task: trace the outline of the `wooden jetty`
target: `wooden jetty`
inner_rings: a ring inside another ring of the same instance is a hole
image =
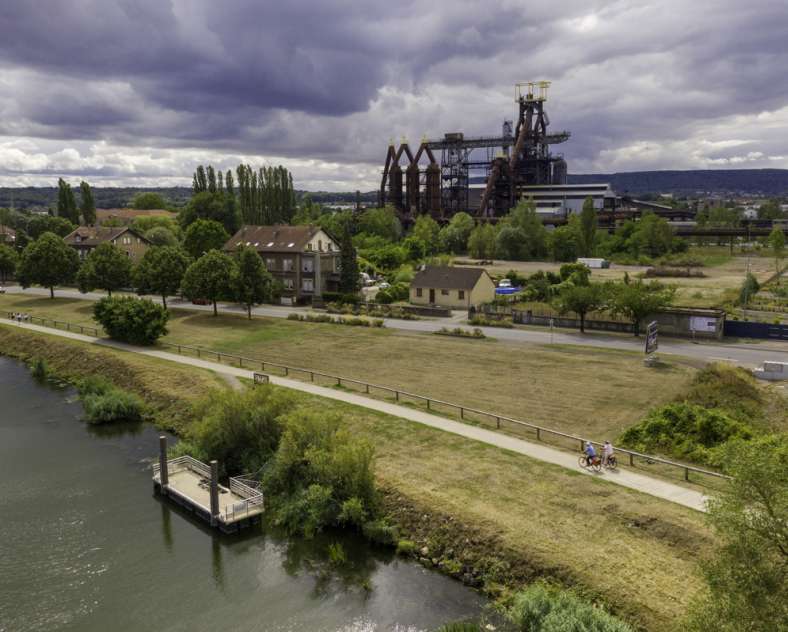
[[[166,496],[225,533],[235,532],[258,521],[264,510],[264,497],[257,481],[242,477],[230,477],[228,487],[218,483],[218,462],[214,460],[207,464],[187,455],[167,460],[167,437],[160,436],[159,462],[153,464],[153,482],[155,491]]]

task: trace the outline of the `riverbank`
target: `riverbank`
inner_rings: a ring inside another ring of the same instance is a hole
[[[629,490],[614,488],[597,480],[408,421],[315,396],[299,394],[300,405],[323,413],[338,412],[347,426],[373,443],[377,452],[377,476],[389,517],[400,527],[400,537],[413,543],[410,554],[468,583],[500,595],[536,577],[548,577],[577,588],[643,629],[668,631],[700,584],[694,570],[697,556],[708,550],[711,540],[700,514]],[[124,388],[135,391],[152,404],[159,424],[181,431],[188,425],[191,405],[213,387],[226,388],[226,383],[207,371],[176,366],[166,362],[0,326],[0,350],[25,360],[44,356],[53,369],[67,378],[99,372]]]

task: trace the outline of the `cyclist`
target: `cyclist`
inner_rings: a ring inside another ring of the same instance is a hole
[[[603,464],[607,466],[610,460],[614,453],[614,450],[612,445],[607,439],[604,443],[602,453],[603,451]]]
[[[594,447],[590,441],[585,441],[585,447],[584,451],[586,455],[586,462],[587,466],[591,466],[596,456],[596,452]]]

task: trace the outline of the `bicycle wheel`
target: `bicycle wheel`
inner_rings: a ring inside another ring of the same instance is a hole
[[[612,456],[608,458],[608,467],[611,469],[617,469],[617,461],[616,457]]]
[[[587,467],[586,458],[585,456],[580,456],[578,459],[579,466],[582,468],[586,468]]]
[[[591,469],[597,473],[601,472],[602,468],[602,465],[600,460],[599,460],[592,462]]]

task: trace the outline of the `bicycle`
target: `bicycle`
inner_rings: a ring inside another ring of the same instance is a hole
[[[618,466],[616,455],[612,455],[607,458],[607,460],[602,462],[605,469],[616,470]]]
[[[581,468],[590,469],[596,472],[601,472],[602,468],[602,463],[601,459],[598,455],[594,456],[591,460],[591,464],[589,466],[587,459],[587,455],[584,454],[579,457],[578,462]]]

